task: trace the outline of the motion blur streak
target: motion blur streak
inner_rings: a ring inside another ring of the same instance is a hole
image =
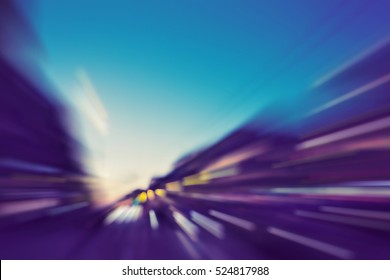
[[[156,217],[155,212],[152,210],[149,211],[150,223],[153,230],[157,230],[158,228],[158,221]]]
[[[386,118],[367,123],[341,131],[333,133],[301,143],[298,147],[298,149],[304,149],[313,147],[326,144],[337,141],[367,133],[386,128],[390,126],[390,117],[386,117]]]
[[[247,230],[254,230],[255,228],[255,224],[252,223],[239,218],[222,213],[217,211],[212,210],[208,212],[210,213],[210,215],[214,216],[220,219],[225,221],[230,222],[230,223],[243,228]]]
[[[386,74],[386,75],[375,80],[365,85],[350,92],[349,92],[342,96],[312,111],[314,112],[311,113],[317,113],[321,111],[336,105],[347,100],[356,96],[367,92],[390,81],[390,74]]]
[[[15,1],[0,0],[0,255],[0,259],[390,259],[390,44],[387,37],[355,56],[347,53],[339,67],[318,79],[330,65],[325,63],[307,82],[307,89],[295,97],[282,98],[287,103],[273,102],[259,104],[260,112],[216,141],[178,159],[169,171],[151,179],[149,184],[140,190],[128,183],[128,194],[107,204],[99,203],[98,187],[107,186],[114,190],[115,183],[103,183],[100,176],[89,171],[84,157],[88,149],[76,132],[70,111],[57,96],[32,54],[38,44],[32,28]],[[78,71],[78,78],[94,109],[93,123],[102,134],[108,134],[108,110],[97,94],[94,86],[85,71]],[[309,44],[315,52],[329,37],[338,35],[325,32],[322,40]],[[156,132],[153,142],[159,142],[163,129]],[[282,79],[282,73],[273,72],[271,79]],[[295,70],[301,55],[289,67]],[[282,62],[280,69],[291,70]],[[165,106],[160,99],[151,101]],[[195,110],[206,110],[208,102],[204,100],[205,107]],[[184,113],[175,117],[186,119]],[[202,124],[205,131],[208,124]]]
[[[343,259],[347,259],[351,258],[352,254],[350,251],[331,245],[309,238],[297,235],[283,230],[271,227],[268,230],[270,233],[275,235],[304,245],[330,254]]]
[[[321,209],[323,211],[333,213],[345,214],[370,218],[381,219],[390,220],[390,212],[385,212],[375,211],[356,209],[349,209],[345,208],[333,207],[322,206]]]

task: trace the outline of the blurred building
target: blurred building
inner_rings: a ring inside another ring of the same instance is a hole
[[[71,134],[65,110],[48,92],[45,85],[43,76],[39,75],[38,65],[34,65],[34,61],[29,60],[28,48],[30,43],[34,45],[32,30],[27,21],[18,8],[14,1],[0,0],[0,160],[0,193],[1,201],[30,201],[34,199],[55,198],[60,203],[88,200],[89,194],[83,179],[85,173],[81,164],[79,146]]]

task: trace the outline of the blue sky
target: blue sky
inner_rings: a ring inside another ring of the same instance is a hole
[[[271,104],[288,114],[291,107],[304,109],[312,100],[303,99],[303,94],[315,80],[389,34],[388,1],[351,1],[331,0],[323,1],[301,0],[284,1],[212,0],[141,1],[41,0],[34,14],[34,23],[47,54],[44,66],[49,76],[68,99],[75,98],[78,81],[76,73],[82,68],[87,74],[109,115],[109,127],[107,135],[98,139],[90,137],[105,160],[107,172],[113,178],[132,181],[134,187],[143,186],[152,175],[164,173],[177,158],[193,149],[214,141],[236,127],[262,108]]]

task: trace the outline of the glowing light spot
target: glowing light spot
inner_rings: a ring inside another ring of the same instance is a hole
[[[147,198],[150,200],[154,200],[155,199],[155,195],[153,191],[154,190],[148,190],[147,193]]]
[[[147,200],[147,196],[146,192],[142,192],[142,193],[137,196],[139,197],[137,197],[139,202],[141,203],[145,203]]]
[[[171,182],[166,184],[166,189],[169,191],[180,191],[182,188],[181,183],[178,181],[174,181],[176,182]]]
[[[166,195],[166,191],[162,189],[157,189],[156,191],[155,189],[155,194],[159,196],[164,197]]]

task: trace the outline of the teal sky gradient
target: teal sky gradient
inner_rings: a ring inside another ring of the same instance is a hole
[[[81,68],[86,71],[109,115],[109,132],[100,143],[110,175],[118,180],[134,178],[134,187],[143,186],[151,176],[168,170],[173,161],[192,149],[214,141],[239,125],[268,104],[275,104],[287,114],[292,107],[304,109],[311,101],[302,94],[317,79],[379,40],[389,33],[388,19],[389,1],[294,0],[290,1],[209,0],[143,1],[41,0],[36,15],[35,24],[47,53],[46,70],[57,86],[68,98],[73,98],[72,91],[77,84],[76,71]]]

